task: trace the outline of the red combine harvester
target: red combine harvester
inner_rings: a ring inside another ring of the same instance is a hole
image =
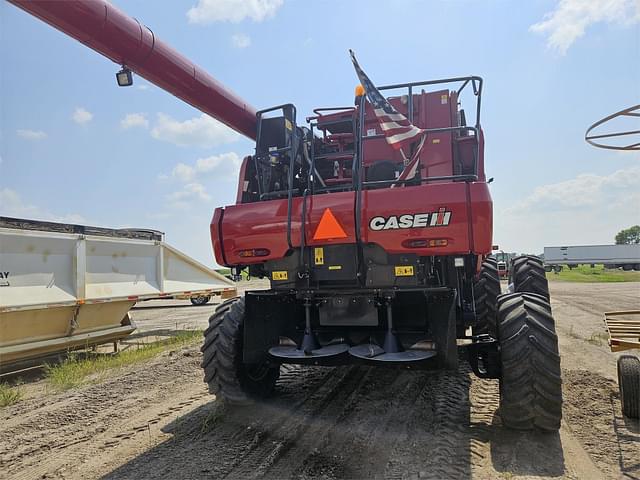
[[[12,0],[15,4],[257,141],[254,154],[243,158],[235,205],[216,209],[209,229],[217,263],[230,267],[237,278],[244,269],[252,276],[270,279],[271,289],[246,292],[245,296],[224,302],[211,318],[202,349],[205,378],[211,392],[233,403],[244,403],[273,393],[282,363],[325,365],[352,363],[430,369],[458,369],[459,353],[464,351],[474,373],[482,378],[495,378],[501,381],[501,418],[507,426],[522,429],[556,430],[560,427],[562,397],[558,346],[542,262],[534,257],[518,257],[511,262],[512,293],[501,294],[496,260],[489,257],[492,246],[492,203],[485,175],[483,130],[479,124],[483,79],[473,76],[388,85],[358,87],[355,106],[319,108],[299,126],[295,105],[285,104],[256,112],[150,33],[148,29],[102,0],[88,3],[31,2]],[[420,132],[420,139],[404,149],[393,148],[388,132],[398,121]],[[463,92],[475,97],[474,112],[469,117],[458,101]]]

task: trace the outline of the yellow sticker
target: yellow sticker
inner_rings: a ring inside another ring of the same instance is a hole
[[[272,279],[275,280],[288,280],[288,275],[287,271],[275,271],[273,272],[272,273]]]
[[[342,266],[340,265],[332,265],[328,267],[328,270],[341,270],[342,268]]]
[[[437,139],[433,139],[432,142],[434,144],[438,144],[440,143],[440,139],[436,138]]]
[[[285,119],[285,123],[286,129],[291,130],[293,129],[292,124],[290,121],[291,120]]]
[[[441,104],[447,104],[448,102],[448,95],[446,94],[442,94],[441,97]]]
[[[316,247],[318,248],[314,248],[314,257],[315,257],[314,261],[315,265],[324,265],[324,259],[323,248],[321,247]]]
[[[395,276],[412,276],[414,275],[414,271],[413,266],[395,266]]]

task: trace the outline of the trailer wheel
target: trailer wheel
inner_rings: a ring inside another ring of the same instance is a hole
[[[275,367],[266,362],[248,365],[243,362],[243,327],[245,315],[245,305],[244,298],[235,298],[222,303],[209,320],[209,326],[204,333],[204,343],[201,349],[203,353],[202,367],[204,371],[204,381],[208,384],[209,392],[218,396],[233,404],[248,404],[257,399],[268,397],[273,391],[279,375],[279,367]]]
[[[562,412],[562,398],[560,361],[557,336],[549,302],[544,296],[527,293],[512,293],[500,297],[498,304],[498,337],[501,355],[500,404],[500,415],[504,425],[510,428],[522,430],[530,430],[535,428],[545,431],[557,431],[560,427]]]
[[[618,381],[623,414],[630,418],[640,418],[640,359],[632,355],[623,355],[617,360]]]
[[[204,305],[208,303],[210,299],[210,296],[200,295],[201,296],[191,297],[190,300],[192,304],[197,306]]]
[[[542,260],[534,256],[518,256],[512,260],[510,275],[510,283],[513,283],[514,292],[533,293],[543,296],[548,299],[550,298],[548,284]]]
[[[496,323],[497,299],[501,292],[500,278],[498,273],[497,260],[490,258],[486,258],[482,263],[480,272],[474,287],[474,298],[476,317],[475,333],[480,334],[487,333],[496,336]]]

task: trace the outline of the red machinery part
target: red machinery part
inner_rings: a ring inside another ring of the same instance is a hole
[[[252,139],[256,138],[256,113],[255,109],[181,54],[156,37],[150,29],[104,0],[67,0],[63,1],[41,0],[7,0],[13,4],[82,43],[120,65],[124,65],[145,79],[205,113],[210,115],[236,131]]]
[[[363,194],[361,237],[363,242],[377,244],[389,253],[414,253],[425,256],[463,255],[471,253],[482,254],[491,251],[493,218],[491,197],[486,182],[425,184],[408,188],[367,190]],[[210,227],[211,237],[217,263],[228,266],[253,264],[283,258],[288,250],[285,236],[287,217],[286,198],[216,209]],[[308,246],[325,246],[335,244],[352,244],[356,242],[353,210],[354,192],[339,192],[329,195],[314,196],[313,207],[306,210],[307,220],[304,228]],[[442,208],[447,215],[446,222],[417,228],[378,229],[371,226],[374,217],[385,218],[412,213],[437,214]],[[326,209],[330,210],[347,236],[343,238],[314,240],[315,233]],[[295,197],[292,206],[292,218],[302,218],[302,197]],[[292,225],[292,243],[299,246],[301,238],[300,222]],[[248,257],[240,256],[241,251],[259,249],[269,252],[262,256]],[[427,245],[420,248],[407,247],[407,240],[426,240]],[[428,240],[446,240],[446,242],[435,242],[432,246]]]

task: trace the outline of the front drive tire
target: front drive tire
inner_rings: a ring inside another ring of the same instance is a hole
[[[474,330],[474,334],[489,334],[496,337],[496,321],[497,299],[501,292],[500,278],[498,273],[497,260],[490,258],[486,258],[482,263],[480,272],[474,286],[474,298],[476,317],[476,324]]]
[[[267,397],[272,394],[279,375],[279,367],[273,366],[266,362],[250,365],[243,363],[243,328],[245,317],[245,305],[244,298],[234,298],[221,304],[209,320],[209,326],[204,333],[204,343],[201,349],[203,353],[202,367],[204,371],[204,380],[208,385],[210,392],[232,404],[249,404],[258,399]]]
[[[524,255],[513,258],[510,273],[510,283],[513,283],[514,292],[532,293],[544,296],[548,300],[550,297],[548,284],[543,263],[541,259],[534,256]]]
[[[618,381],[623,414],[627,417],[636,419],[640,417],[640,359],[632,355],[621,355],[617,361]]]
[[[505,426],[520,430],[536,429],[552,432],[559,430],[562,416],[562,400],[560,359],[554,321],[548,300],[542,296],[528,293],[512,293],[500,297],[498,303],[498,336],[501,353],[500,405],[500,415]]]

